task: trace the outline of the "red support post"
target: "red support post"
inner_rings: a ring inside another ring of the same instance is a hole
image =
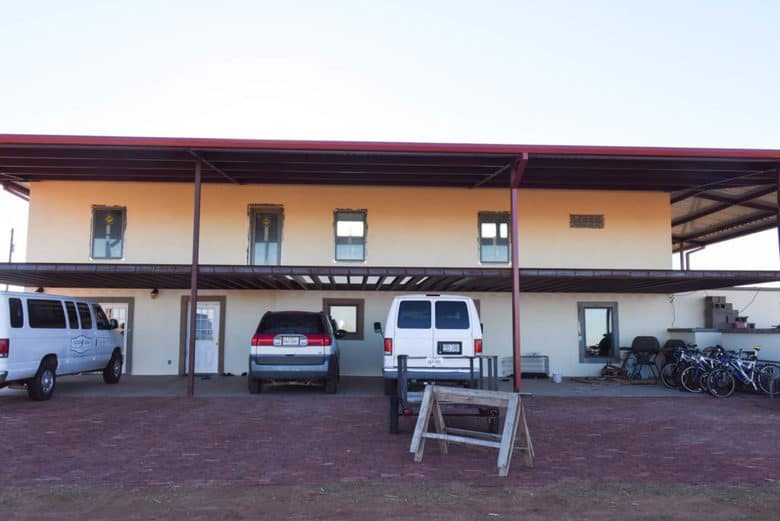
[[[514,378],[514,391],[519,393],[521,385],[521,357],[520,334],[520,294],[519,265],[519,238],[518,215],[518,188],[528,163],[529,154],[523,153],[522,157],[514,167],[511,179],[511,224],[512,270],[513,274],[512,297],[513,331],[513,356]]]
[[[200,216],[201,198],[201,171],[202,167],[201,160],[197,159],[195,163],[194,196],[193,243],[192,250],[191,285],[189,320],[188,361],[187,369],[188,381],[187,396],[190,397],[194,396],[194,376],[196,328],[196,316],[198,293],[199,251]]]
[[[777,169],[777,177],[778,175],[777,183],[777,221],[778,239],[779,249],[780,247],[780,169]]]

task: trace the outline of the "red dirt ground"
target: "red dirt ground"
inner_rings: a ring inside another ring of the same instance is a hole
[[[495,486],[539,486],[559,483],[736,484],[774,485],[780,482],[780,459],[777,436],[780,419],[780,400],[769,401],[766,397],[742,395],[723,400],[708,398],[580,398],[536,397],[526,400],[529,426],[536,452],[535,468],[524,468],[515,460],[508,478],[496,477],[496,451],[453,446],[448,456],[439,455],[435,443],[428,444],[423,462],[415,465],[408,450],[413,419],[402,418],[402,435],[387,434],[386,399],[331,396],[314,393],[290,395],[269,393],[258,396],[219,398],[81,398],[59,397],[41,404],[21,399],[0,402],[1,486],[71,485],[86,486],[151,486],[212,484],[273,485],[456,483]]]

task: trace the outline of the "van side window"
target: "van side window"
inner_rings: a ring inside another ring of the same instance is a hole
[[[78,310],[81,322],[81,329],[92,329],[92,321],[88,305],[84,303],[77,303]]]
[[[426,301],[402,301],[399,306],[398,319],[398,328],[407,329],[427,329],[431,327],[431,309],[430,302]]]
[[[466,302],[458,301],[438,301],[435,303],[436,329],[469,329],[470,325]]]
[[[24,317],[22,304],[21,299],[15,298],[9,298],[10,324],[12,328],[19,328],[23,327]]]
[[[66,325],[65,312],[61,301],[57,300],[46,300],[30,299],[27,301],[29,326],[32,328],[50,328],[65,329]]]
[[[76,310],[75,306],[73,302],[65,302],[69,325],[70,329],[78,329],[79,327],[78,319]]]
[[[93,304],[93,309],[95,313],[96,321],[96,325],[98,330],[110,330],[111,328],[109,320],[102,309],[98,304]]]

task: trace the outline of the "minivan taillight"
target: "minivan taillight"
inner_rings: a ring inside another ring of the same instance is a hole
[[[309,346],[330,346],[332,342],[331,336],[326,334],[308,334],[304,336],[306,336],[307,342]]]
[[[474,342],[474,354],[478,354],[482,353],[482,339],[475,339]]]
[[[387,354],[392,354],[392,347],[393,341],[392,343],[392,338],[385,338],[384,341],[384,353]]]
[[[0,358],[7,358],[9,354],[9,350],[10,340],[8,339],[0,339]]]
[[[273,346],[273,341],[274,335],[266,334],[257,334],[252,337],[251,346]]]

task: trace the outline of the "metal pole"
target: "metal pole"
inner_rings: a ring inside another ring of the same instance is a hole
[[[685,267],[684,242],[680,242],[679,256],[680,264],[680,270],[684,271],[686,269]]]
[[[518,188],[528,162],[528,154],[524,152],[522,158],[515,166],[511,180],[511,193],[512,267],[513,279],[512,294],[513,336],[514,391],[519,393],[521,385],[521,357],[520,334],[520,292],[519,263]]]
[[[199,248],[200,215],[201,197],[201,170],[202,166],[200,160],[196,160],[195,166],[194,193],[193,243],[192,248],[191,285],[189,317],[188,365],[187,367],[188,379],[187,397],[194,397],[194,375],[196,328],[196,317],[198,290]]]
[[[780,249],[780,169],[777,169],[777,178],[778,176],[777,183],[777,221],[778,241],[778,245]]]

